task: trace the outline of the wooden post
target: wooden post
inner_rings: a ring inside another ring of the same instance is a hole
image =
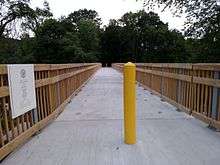
[[[181,90],[181,80],[177,80],[177,87],[176,96],[178,105],[182,103],[180,103],[182,91]],[[182,74],[183,72],[182,68],[178,68],[181,70],[178,70],[178,74]],[[177,110],[180,111],[179,107],[177,107]]]
[[[161,90],[160,88],[161,92],[161,101],[164,101],[163,97],[164,95],[164,74],[163,76],[164,71],[163,64],[161,66],[161,73],[162,71],[161,80],[160,86]]]
[[[33,114],[32,112],[33,117],[32,115],[33,119],[34,124],[35,124],[39,121],[38,117],[38,113],[37,108],[36,108],[32,110]]]
[[[218,101],[219,93],[220,91],[218,87],[213,87],[212,103],[212,112],[211,116],[212,114],[212,119],[217,120],[218,116],[218,103],[219,105]],[[214,79],[220,79],[220,73],[216,71],[214,73]]]

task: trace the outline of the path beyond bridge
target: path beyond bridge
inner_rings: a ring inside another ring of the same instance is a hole
[[[137,144],[133,145],[126,145],[123,141],[123,107],[122,74],[111,68],[104,68],[99,70],[77,96],[73,98],[64,111],[58,118],[29,141],[9,155],[6,159],[2,161],[1,165],[98,165],[220,165],[220,134],[207,128],[206,124],[182,112],[178,112],[175,107],[166,102],[162,102],[158,96],[153,95],[148,91],[137,85]]]

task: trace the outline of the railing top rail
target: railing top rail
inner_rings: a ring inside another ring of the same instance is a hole
[[[35,69],[34,70],[36,71],[57,70],[65,69],[74,68],[85,66],[90,66],[98,64],[99,63],[78,63],[74,64],[34,64]],[[7,64],[0,64],[0,74],[7,74]]]
[[[216,71],[220,71],[220,63],[193,63],[195,64],[189,63],[136,63],[137,67],[149,67],[166,68],[174,68],[178,69],[176,68],[185,69],[191,69],[193,68],[195,70],[207,70]],[[115,63],[119,65],[123,65],[125,63]]]
[[[156,67],[163,68],[161,67],[172,68],[181,68],[188,69],[192,69],[192,64],[190,63],[136,63],[137,66],[143,66]]]
[[[58,70],[71,68],[75,68],[85,66],[89,66],[99,64],[97,63],[76,63],[74,64],[35,64],[35,71],[51,70]]]
[[[220,71],[220,63],[196,63],[198,64],[193,64],[193,69],[198,70],[207,70]]]
[[[47,85],[53,84],[65,79],[66,79],[73,76],[94,68],[98,66],[96,65],[92,65],[94,66],[90,66],[85,69],[81,69],[73,72],[67,73],[60,75],[55,76],[50,78],[46,78],[38,80],[35,81],[36,88]],[[8,86],[3,86],[1,87],[0,88],[0,98],[7,96],[9,96],[9,91]]]

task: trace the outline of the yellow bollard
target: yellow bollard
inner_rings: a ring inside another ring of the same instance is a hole
[[[136,80],[136,68],[135,64],[129,62],[124,65],[124,138],[126,144],[135,144],[136,142],[136,84],[135,86]]]

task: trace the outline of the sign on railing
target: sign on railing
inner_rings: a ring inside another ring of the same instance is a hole
[[[64,109],[74,95],[79,92],[83,85],[101,66],[99,63],[89,63],[87,64],[45,64],[25,65],[0,65],[0,161],[19,146],[25,142],[33,135],[47,125],[59,115]],[[35,90],[36,92],[36,98],[35,95]]]
[[[10,99],[12,114],[12,118],[15,118],[31,110],[36,108],[36,98],[35,89],[34,70],[34,65],[30,64],[20,64],[18,65],[9,65],[7,66],[8,70],[8,79],[9,85]]]

